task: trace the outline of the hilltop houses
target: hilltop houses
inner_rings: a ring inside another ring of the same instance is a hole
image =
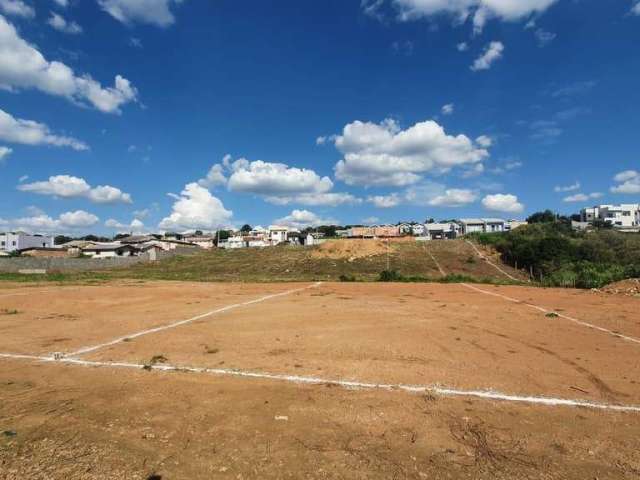
[[[614,205],[606,204],[604,205],[598,205],[593,207],[583,208],[580,213],[581,221],[585,227],[592,225],[595,221],[600,221],[608,223],[614,228],[624,232],[640,232],[640,204],[626,204]]]
[[[8,252],[19,251],[24,249],[37,247],[40,248],[54,248],[54,238],[51,236],[32,234],[20,231],[15,232],[10,232],[0,233],[0,251]]]

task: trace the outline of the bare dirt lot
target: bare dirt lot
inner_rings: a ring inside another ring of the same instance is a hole
[[[637,478],[640,474],[640,321],[638,299],[595,292],[509,286],[421,284],[302,283],[294,284],[227,284],[129,281],[96,286],[25,286],[3,284],[0,293],[0,479],[27,479],[381,478]]]

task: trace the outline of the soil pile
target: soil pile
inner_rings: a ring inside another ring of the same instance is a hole
[[[634,279],[628,279],[613,283],[606,286],[600,290],[606,293],[622,295],[640,297],[640,279],[636,278]]]
[[[387,244],[386,240],[367,239],[345,239],[343,240],[330,240],[323,243],[311,253],[313,258],[347,259],[352,260],[354,259],[369,257],[387,253]]]

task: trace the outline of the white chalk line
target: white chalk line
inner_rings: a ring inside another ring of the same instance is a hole
[[[475,244],[469,240],[465,240],[475,251],[479,257],[492,266],[497,270],[510,279],[519,282],[523,281],[514,277],[497,265],[495,264],[479,250]]]
[[[427,252],[428,253],[438,269],[440,273],[443,277],[446,277],[446,273],[445,272],[439,263],[436,258],[431,251],[425,244],[425,248]]]
[[[466,283],[462,283],[461,285],[478,292],[500,298],[515,303],[521,304],[539,311],[543,313],[553,313],[559,317],[585,327],[602,332],[632,343],[640,344],[640,339],[633,337],[624,335],[613,331],[572,317],[559,312],[532,304],[494,292],[487,291]]]
[[[571,399],[526,395],[512,395],[490,390],[464,390],[434,385],[413,385],[376,383],[331,379],[309,376],[276,374],[230,369],[182,366],[163,364],[148,365],[125,362],[110,362],[92,361],[65,357],[57,359],[51,356],[40,356],[0,353],[1,358],[73,365],[89,367],[156,370],[161,372],[192,373],[220,376],[228,376],[264,380],[270,380],[297,384],[316,385],[335,385],[348,389],[398,391],[416,394],[424,394],[429,393],[444,397],[468,397],[505,402],[547,406],[574,407],[582,407],[592,409],[625,412],[640,412],[640,405],[625,405],[607,404],[578,399]]]
[[[48,289],[50,290],[30,291],[26,291],[22,290],[19,292],[9,293],[5,294],[1,294],[0,297],[1,298],[16,296],[27,296],[32,294],[47,293],[56,291],[58,290],[54,290]]]
[[[85,354],[120,343],[126,340],[131,340],[143,336],[171,329],[194,322],[201,319],[242,307],[263,302],[275,298],[292,294],[320,286],[323,282],[318,282],[301,288],[293,289],[274,294],[267,295],[259,298],[244,302],[225,306],[209,311],[187,319],[153,328],[122,336],[101,344],[82,348],[67,355],[71,356],[77,356]]]

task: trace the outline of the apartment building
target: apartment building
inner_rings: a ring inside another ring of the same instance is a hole
[[[36,235],[26,233],[24,232],[18,231],[16,232],[12,232],[0,233],[0,251],[10,252],[34,247],[47,248],[54,248],[54,239],[52,236]]]
[[[581,221],[590,224],[597,220],[599,220],[610,223],[615,228],[630,231],[640,231],[640,204],[636,204],[602,205],[595,206],[582,209],[580,213]]]

